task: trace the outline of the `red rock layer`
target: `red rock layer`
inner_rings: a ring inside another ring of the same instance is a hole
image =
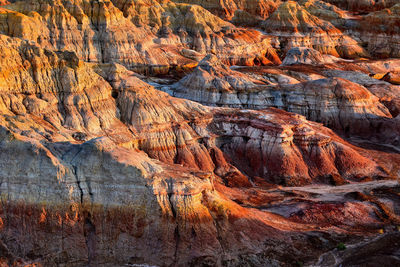
[[[352,145],[332,131],[299,115],[265,107],[260,111],[207,106],[169,96],[137,78],[142,77],[126,68],[163,73],[193,68],[206,53],[215,53],[223,63],[244,65],[280,63],[270,38],[255,30],[238,28],[196,5],[177,4],[171,1],[133,0],[91,1],[29,0],[18,1],[0,10],[0,65],[0,265],[118,265],[141,264],[177,266],[243,266],[250,263],[257,266],[292,265],[302,261],[314,266],[320,253],[334,250],[338,243],[352,240],[390,230],[390,226],[399,225],[398,207],[400,188],[393,178],[398,178],[400,161],[396,148],[384,145],[374,150],[372,140],[352,140]],[[376,116],[389,117],[385,137],[395,139],[399,117],[390,119],[400,108],[395,77],[397,62],[357,62],[337,62],[338,68],[316,64],[274,67],[250,74],[238,73],[224,65],[202,64],[195,70],[202,75],[196,82],[207,81],[207,88],[239,98],[237,91],[264,92],[261,87],[276,86],[275,96],[282,92],[281,101],[297,112],[346,127]],[[326,53],[351,57],[362,56],[356,44],[339,33],[333,24],[320,20],[295,2],[281,4],[289,13],[277,11],[266,21],[272,25],[282,25],[303,35],[291,43],[306,44]],[[266,2],[246,1],[262,8]],[[337,33],[336,39],[330,40],[326,33]],[[261,17],[269,12],[255,10]],[[297,185],[303,187],[281,187],[276,185]],[[244,1],[230,1],[239,7]],[[345,43],[343,51],[335,47]],[[382,103],[391,108],[389,113]]]
[[[362,135],[367,137],[378,136],[382,125],[391,119],[392,115],[385,105],[387,101],[380,101],[381,94],[374,90],[369,91],[367,88],[349,80],[335,76],[336,74],[324,76],[324,73],[314,74],[300,72],[296,74],[295,70],[301,70],[311,67],[305,65],[293,66],[293,72],[289,68],[287,72],[273,68],[257,75],[251,72],[243,73],[233,70],[222,64],[216,57],[208,56],[200,62],[194,71],[172,86],[168,87],[168,91],[174,96],[185,98],[207,105],[246,108],[260,110],[270,107],[274,107],[306,116],[310,120],[319,122],[342,133]],[[322,56],[317,57],[313,54],[304,55],[304,62],[314,62],[319,59],[323,60]],[[297,61],[291,57],[283,61],[287,63]],[[387,88],[394,95],[398,90]],[[315,62],[319,64],[324,62]],[[379,97],[375,96],[375,92]]]

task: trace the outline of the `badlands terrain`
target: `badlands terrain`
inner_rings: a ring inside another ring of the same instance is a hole
[[[0,0],[0,266],[400,266],[400,65],[400,4],[398,0],[106,0]]]

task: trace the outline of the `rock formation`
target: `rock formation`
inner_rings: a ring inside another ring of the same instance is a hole
[[[217,1],[216,0],[210,1],[204,1],[182,0],[174,0],[174,2],[183,3],[187,3],[200,5],[206,9],[220,16],[225,19],[230,20],[237,16],[242,16],[245,14],[239,14],[244,12],[244,13],[252,16],[256,16],[260,19],[264,19],[268,17],[276,8],[280,3],[280,1],[264,0],[249,0],[241,1],[237,0]]]
[[[399,29],[400,21],[400,4],[397,4],[389,9],[385,9],[380,11],[373,12],[365,16],[363,20],[360,24],[361,32],[361,37],[364,42],[368,43],[368,49],[377,56],[385,58],[392,57],[400,57],[400,45],[399,47],[400,33]],[[372,27],[375,31],[370,31]]]
[[[278,266],[356,264],[385,262],[394,265],[398,264],[397,234],[400,217],[399,211],[400,139],[400,61],[389,57],[397,57],[398,5],[392,1],[309,0],[295,1],[248,0],[200,1],[178,0],[13,0],[0,3],[0,266],[126,266],[130,265],[171,266]],[[368,34],[368,24],[378,28]],[[347,246],[348,253],[337,250]]]
[[[296,47],[289,50],[285,58],[282,63],[283,66],[288,65],[302,64],[319,65],[333,63],[332,59],[326,56],[325,57],[319,52],[311,48],[300,47]]]
[[[272,109],[257,112],[224,108],[210,108],[185,100],[176,99],[157,91],[120,65],[84,63],[72,52],[54,52],[42,49],[28,42],[2,36],[0,45],[5,56],[1,58],[2,73],[1,132],[1,164],[2,176],[1,189],[7,200],[3,206],[1,218],[7,232],[3,235],[6,241],[10,232],[24,244],[22,252],[11,243],[7,243],[8,249],[24,258],[30,253],[40,256],[45,264],[51,264],[52,259],[60,262],[79,261],[86,259],[90,262],[146,262],[154,264],[185,264],[210,258],[211,262],[226,261],[228,256],[236,258],[244,251],[252,251],[266,241],[270,227],[278,229],[273,236],[279,238],[279,231],[286,229],[281,219],[278,224],[271,224],[270,218],[274,214],[247,210],[218,193],[215,186],[221,183],[229,186],[249,187],[254,183],[274,183],[294,185],[310,184],[316,181],[342,183],[350,180],[359,181],[367,177],[388,177],[392,170],[371,155],[353,147],[329,130],[300,116]],[[234,241],[235,228],[247,232],[252,241]],[[26,230],[15,224],[20,216],[31,216]],[[26,231],[38,236],[34,239],[27,239]],[[230,253],[218,256],[222,248]],[[51,232],[42,233],[43,226]],[[253,214],[259,219],[251,222]],[[293,228],[302,229],[293,222]],[[53,249],[61,238],[61,244]],[[62,253],[54,256],[60,248]]]
[[[15,128],[20,134],[54,142],[71,141],[85,141],[105,135],[119,145],[144,151],[151,157],[170,164],[176,163],[195,169],[212,172],[216,167],[210,152],[217,153],[223,144],[216,141],[219,136],[234,138],[256,131],[253,127],[261,127],[258,131],[265,131],[263,124],[268,125],[277,120],[255,122],[258,117],[289,116],[272,110],[264,113],[234,111],[229,109],[211,109],[188,101],[171,98],[167,94],[158,92],[121,66],[113,64],[89,65],[80,61],[73,53],[65,52],[59,54],[41,49],[28,43],[14,40],[8,40],[6,36],[2,41],[4,49],[9,56],[1,63],[3,76],[2,83],[2,107],[5,125],[12,126],[16,118],[11,116],[21,116],[27,120],[26,125],[31,125],[23,129]],[[302,118],[293,116],[296,127],[289,125],[280,130],[280,122],[275,126],[269,125],[277,132],[269,134],[282,138],[277,144],[271,143],[272,147],[281,145],[298,135],[295,139],[300,139],[303,132],[322,132],[311,129],[316,125],[309,124]],[[243,132],[230,132],[225,127],[235,129],[238,123],[244,126]],[[280,153],[275,154],[265,147],[271,157],[282,157]],[[232,112],[239,114],[237,120],[232,118]],[[301,132],[292,132],[298,128],[303,128]],[[287,176],[283,168],[281,176]],[[33,130],[37,127],[43,129],[39,131]],[[289,131],[286,127],[295,129]],[[231,165],[230,170],[236,170]],[[34,64],[27,64],[28,60]],[[43,120],[43,124],[36,120]],[[233,121],[227,122],[229,117]]]
[[[255,59],[266,58],[279,63],[279,59],[271,48],[268,38],[253,30],[237,29],[231,24],[220,19],[198,6],[147,1],[143,3],[131,1],[127,5],[122,1],[99,1],[92,5],[85,1],[40,1],[19,1],[0,11],[1,16],[0,25],[1,33],[20,38],[31,40],[48,49],[64,49],[76,52],[80,59],[93,62],[117,62],[137,71],[166,72],[172,67],[183,68],[189,68],[197,63],[192,57],[187,58],[183,50],[192,49],[201,53],[212,52],[217,54],[228,63],[235,64],[253,64]]]
[[[367,57],[367,52],[353,39],[342,32],[329,22],[319,18],[311,14],[302,6],[298,3],[293,1],[289,1],[281,4],[278,8],[265,22],[263,26],[266,32],[279,38],[281,44],[285,44],[284,50],[300,46],[313,48],[324,54],[328,54],[348,58]]]
[[[351,15],[348,11],[341,9],[338,7],[334,5],[327,3],[327,1],[319,0],[303,0],[299,2],[308,12],[314,16],[330,22],[335,25],[339,23],[342,19],[347,19],[345,18],[351,17]]]
[[[383,1],[377,0],[324,0],[324,1],[335,5],[342,8],[361,13],[370,11],[374,11],[379,10],[385,8],[389,8],[397,3],[397,1],[395,0],[381,0]]]
[[[190,74],[166,90],[174,96],[188,99],[212,106],[224,106],[257,109],[264,109],[268,107],[274,107],[304,115],[310,120],[321,122],[325,125],[344,132],[375,134],[384,122],[393,117],[384,104],[379,102],[379,98],[372,93],[365,87],[345,79],[336,77],[326,78],[322,76],[304,81],[299,78],[282,74],[266,74],[260,79],[256,79],[249,75],[232,70],[225,66],[214,56],[208,56],[200,62],[198,67]],[[305,52],[301,60],[305,62],[319,60],[314,55],[322,56],[315,51],[313,55],[309,53],[310,59]],[[288,58],[283,61],[288,63],[293,61],[292,53],[289,53]],[[299,49],[294,48],[293,54]]]

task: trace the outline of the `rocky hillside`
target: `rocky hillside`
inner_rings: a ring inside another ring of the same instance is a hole
[[[400,175],[400,62],[398,58],[398,5],[389,1],[320,1],[264,1],[76,0],[19,0],[0,2],[0,266],[120,266],[143,265],[160,266],[270,266],[363,264],[367,254],[370,264],[384,260],[394,266],[400,262],[396,240],[400,216],[400,188],[397,181]],[[376,32],[367,31],[366,22],[376,26]],[[344,245],[349,251],[340,252]]]
[[[106,1],[60,1],[56,0],[40,1],[18,1],[0,10],[0,32],[7,35],[33,41],[42,47],[50,49],[74,51],[84,61],[105,63],[118,62],[137,71],[157,73],[167,72],[171,68],[187,68],[194,65],[196,60],[206,53],[216,53],[229,64],[251,64],[255,61],[266,61],[271,60],[279,63],[279,59],[271,47],[269,38],[254,30],[240,29],[214,15],[198,6],[150,1]]]
[[[265,69],[260,73],[245,68],[233,70],[221,63],[217,57],[211,55],[203,59],[195,70],[175,84],[160,88],[174,96],[188,99],[212,106],[221,106],[262,110],[269,107],[274,107],[304,115],[310,120],[320,122],[331,128],[341,132],[357,134],[371,137],[372,135],[381,136],[382,125],[389,122],[397,113],[398,107],[398,98],[400,87],[386,82],[377,81],[365,74],[359,73],[360,79],[349,76],[355,72],[346,72],[341,69],[354,67],[347,63],[335,64],[330,57],[324,58],[318,51],[307,49],[299,50],[295,48],[289,52],[281,67]],[[299,64],[313,64],[315,73],[302,73]],[[368,85],[360,81],[364,74],[374,85]],[[396,60],[392,64],[399,65],[400,61]],[[393,98],[387,98],[385,94],[390,94]],[[327,64],[327,69],[321,65]]]

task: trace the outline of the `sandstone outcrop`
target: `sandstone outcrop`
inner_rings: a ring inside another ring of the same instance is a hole
[[[322,1],[312,0],[279,2],[261,1],[250,1],[206,2],[185,4],[178,1],[132,0],[128,1],[110,0],[97,2],[92,6],[86,1],[48,1],[30,0],[15,2],[1,10],[0,28],[1,33],[11,36],[31,40],[48,49],[64,49],[76,52],[79,58],[85,61],[106,62],[117,62],[135,71],[162,74],[175,70],[182,71],[193,68],[201,57],[209,53],[214,53],[228,64],[251,65],[270,63],[280,63],[275,47],[284,55],[291,47],[311,47],[325,54],[349,58],[398,56],[398,33],[383,33],[381,28],[377,34],[364,26],[372,24],[393,31],[397,31],[396,6],[387,4],[387,9],[364,16],[355,17],[349,12]],[[234,27],[227,19],[231,19],[236,25],[251,26],[264,26],[267,36],[255,30]],[[223,12],[235,15],[223,16],[224,20],[210,13],[207,9],[217,14]],[[378,17],[388,18],[389,23],[380,23]],[[190,50],[196,51],[200,56],[185,53]]]
[[[345,10],[341,9],[338,7],[334,5],[327,3],[327,1],[319,0],[303,0],[298,3],[302,6],[312,15],[335,24],[337,24],[343,19],[351,17],[351,15]]]
[[[380,102],[384,104],[389,110],[392,115],[395,116],[400,113],[400,101],[399,97],[400,87],[396,85],[391,84],[383,80],[373,78],[368,75],[368,70],[366,73],[360,72],[360,69],[355,70],[350,67],[350,70],[336,70],[328,69],[323,71],[323,75],[327,77],[337,77],[342,78],[361,85],[368,89],[370,92],[379,98]]]
[[[349,7],[343,10],[334,5],[328,4],[322,1],[306,0],[299,3],[309,12],[317,17],[330,22],[343,32],[343,35],[347,35],[356,40],[359,45],[365,48],[372,57],[379,58],[398,57],[399,48],[397,44],[399,39],[399,5],[394,1],[382,1],[378,2],[370,0],[368,4],[358,0],[356,4],[364,5],[364,7],[356,7],[356,9]],[[350,11],[360,12],[361,14],[357,15]]]
[[[113,64],[93,65],[82,63],[73,53],[67,52],[57,54],[20,41],[8,40],[6,36],[2,41],[10,56],[3,59],[2,66],[3,79],[1,83],[3,94],[2,98],[3,124],[11,128],[20,115],[27,122],[14,130],[21,134],[55,142],[69,141],[74,142],[85,141],[105,135],[119,145],[129,148],[145,151],[150,157],[169,164],[178,164],[203,171],[212,172],[217,169],[222,180],[228,173],[230,178],[226,182],[249,184],[248,180],[222,156],[220,150],[223,145],[217,142],[218,136],[234,138],[259,131],[264,132],[264,127],[254,129],[253,120],[258,121],[257,112],[240,112],[227,109],[211,109],[196,103],[172,98],[166,94],[158,92],[121,66]],[[309,132],[321,132],[313,129],[314,125],[308,125],[305,120],[294,116],[295,125],[286,127],[303,129],[298,133],[280,128],[279,123],[271,128],[278,132],[272,133],[270,148],[284,146],[286,137],[290,141],[297,135],[296,139],[302,139],[301,134]],[[291,116],[280,112],[268,111],[260,114],[261,118],[265,117],[277,122],[279,116]],[[235,113],[242,114],[225,126],[235,129],[243,124],[243,133],[225,129],[223,122]],[[275,176],[290,177],[294,175],[293,170],[283,168]],[[258,149],[269,151],[269,156],[278,159],[284,155],[262,146]],[[304,176],[308,179],[317,178],[319,174],[309,176],[307,171],[297,176]],[[261,120],[254,125],[264,125],[268,128],[271,122]],[[265,173],[257,176],[268,178],[269,167]],[[278,143],[271,142],[279,136]],[[238,147],[244,141],[239,138]],[[26,64],[28,59],[35,64]],[[303,150],[303,146],[294,149]]]

